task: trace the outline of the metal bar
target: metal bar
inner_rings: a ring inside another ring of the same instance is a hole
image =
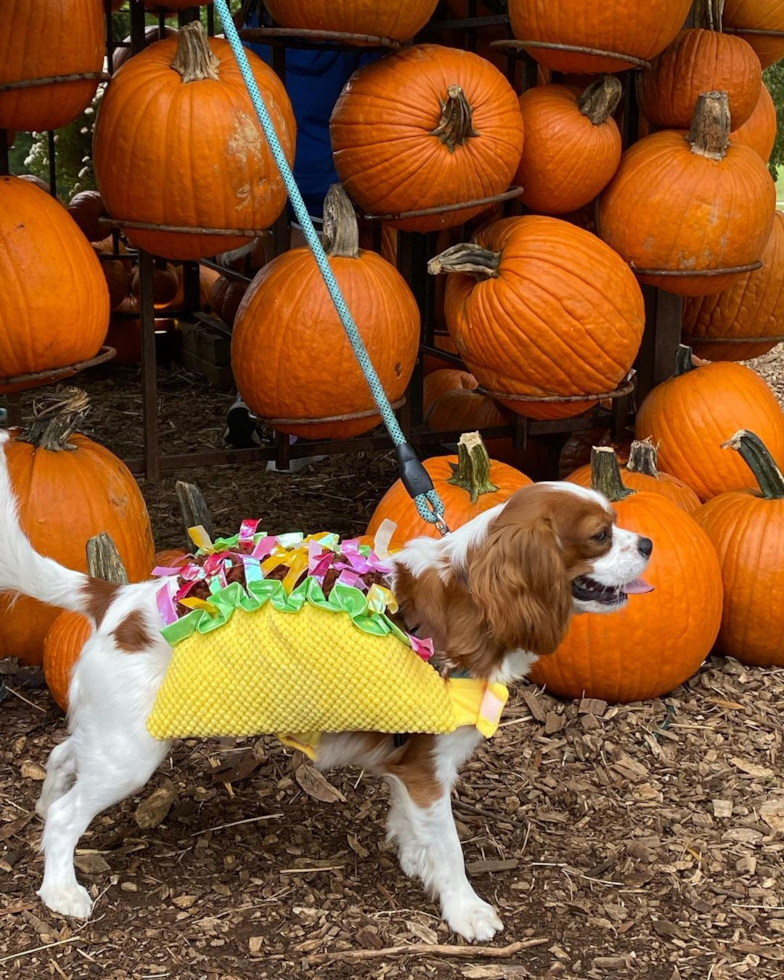
[[[143,50],[145,46],[145,10],[143,0],[130,0],[130,22],[131,50],[132,54],[136,54]]]
[[[211,5],[207,7],[207,32],[209,36],[215,36],[215,15],[214,6]]]
[[[210,259],[200,259],[199,264],[203,265],[210,269],[218,272],[226,278],[245,283],[250,283],[253,277],[240,272],[230,267],[225,267],[217,263]]]
[[[142,415],[144,446],[144,474],[149,481],[156,482],[160,479],[159,436],[156,341],[155,332],[153,285],[153,260],[151,255],[144,250],[139,249],[140,313],[142,336]]]
[[[48,159],[49,179],[50,195],[56,199],[57,195],[56,170],[56,154],[55,133],[51,129],[47,134],[48,142]]]
[[[682,316],[682,301],[680,297],[649,286],[643,285],[642,289],[645,302],[646,325],[636,365],[637,373],[637,396],[640,403],[647,393],[657,384],[672,376],[675,362],[675,354],[680,341]]]
[[[446,20],[430,22],[422,32],[423,36],[431,33],[455,30],[473,30],[479,28],[497,26],[504,26],[509,24],[509,16],[504,14],[469,17],[457,20]]]
[[[107,65],[109,73],[113,73],[113,55],[116,47],[113,35],[112,6],[111,0],[104,0],[105,28],[105,39],[107,59]]]
[[[201,308],[199,268],[198,262],[192,261],[186,261],[182,263],[183,285],[183,306],[186,311],[191,312],[199,312]]]
[[[0,176],[10,175],[10,165],[8,139],[8,133],[5,129],[0,129]]]
[[[7,417],[6,422],[8,426],[15,427],[21,426],[22,422],[22,392],[15,392],[6,395],[7,411]]]

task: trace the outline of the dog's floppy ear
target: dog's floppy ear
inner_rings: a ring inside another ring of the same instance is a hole
[[[529,504],[502,515],[493,525],[481,547],[477,548],[469,563],[469,581],[474,601],[481,610],[489,633],[507,650],[520,649],[542,656],[553,653],[561,643],[567,631],[572,610],[571,589],[554,529],[535,498]]]

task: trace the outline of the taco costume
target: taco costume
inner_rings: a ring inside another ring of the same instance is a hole
[[[163,635],[173,647],[173,657],[147,722],[148,731],[156,738],[271,734],[315,757],[322,732],[372,731],[394,734],[447,733],[466,725],[475,726],[488,738],[496,731],[508,694],[505,686],[467,677],[444,677],[433,664],[432,642],[408,635],[394,619],[398,604],[385,582],[390,570],[365,543],[343,541],[333,534],[268,536],[256,532],[257,522],[245,522],[237,537],[210,542],[201,528],[190,532],[200,550],[180,568],[155,570],[163,579],[157,602],[165,624]]]

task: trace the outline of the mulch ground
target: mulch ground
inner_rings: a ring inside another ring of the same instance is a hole
[[[524,945],[502,959],[491,959],[451,936],[418,886],[403,876],[383,838],[387,791],[377,779],[349,769],[319,783],[307,765],[272,740],[181,742],[141,795],[99,816],[80,843],[79,874],[97,899],[93,920],[82,926],[43,909],[35,895],[42,871],[35,803],[47,754],[65,735],[64,720],[33,670],[0,661],[10,692],[0,706],[0,975],[10,980],[105,978],[121,980],[242,980],[302,976],[346,978],[638,978],[672,980],[784,977],[784,782],[780,763],[784,725],[784,670],[751,669],[713,657],[695,678],[663,700],[617,707],[594,701],[565,703],[529,686],[516,690],[499,735],[467,766],[454,798],[469,871],[481,896],[497,904],[507,929],[493,946]],[[395,471],[390,458],[346,456],[322,463],[304,474],[280,475],[252,465],[178,474],[203,489],[219,530],[230,531],[246,516],[261,516],[269,530],[324,529],[358,534]],[[174,451],[219,445],[230,397],[180,370],[161,379],[165,447]],[[79,379],[94,398],[90,424],[97,438],[123,456],[139,455],[141,436],[135,371]],[[171,478],[144,488],[159,545],[180,545],[183,536]],[[763,368],[770,381],[781,375],[779,360],[768,358]],[[414,951],[402,956],[376,952],[411,945]],[[445,956],[442,945],[464,952],[467,958]]]

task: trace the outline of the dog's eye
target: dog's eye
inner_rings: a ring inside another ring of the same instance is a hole
[[[602,542],[606,540],[608,536],[607,530],[603,530],[593,536],[593,540],[600,542]]]

